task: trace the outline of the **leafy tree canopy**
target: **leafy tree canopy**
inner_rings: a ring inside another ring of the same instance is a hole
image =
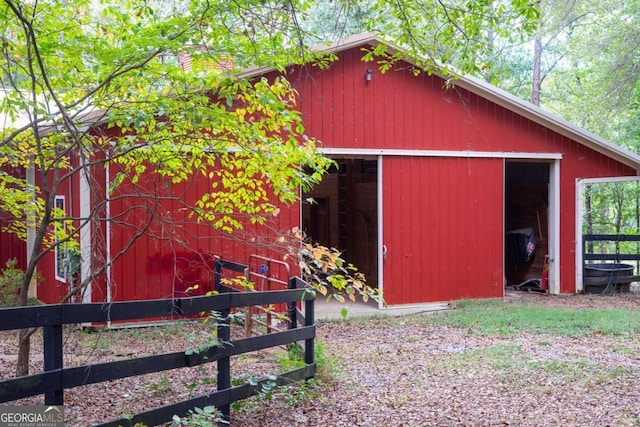
[[[0,4],[0,21],[2,93],[0,112],[5,116],[0,145],[0,208],[18,218],[25,216],[44,229],[61,214],[52,208],[57,185],[97,160],[119,164],[122,172],[114,180],[114,186],[128,180],[135,182],[148,167],[177,183],[188,179],[195,173],[221,177],[224,186],[208,191],[194,210],[198,216],[226,229],[239,225],[228,222],[229,212],[245,212],[259,222],[277,209],[268,199],[271,192],[287,203],[296,199],[299,186],[307,187],[318,181],[330,162],[317,153],[315,140],[305,135],[302,120],[296,109],[296,95],[285,78],[251,81],[238,78],[239,71],[249,66],[270,67],[282,71],[289,64],[314,62],[325,65],[332,57],[321,58],[309,46],[330,37],[309,23],[325,2],[245,0],[178,1],[162,0],[55,0],[33,1],[3,0]],[[333,2],[344,18],[357,20],[351,29],[375,29],[406,47],[412,55],[428,58],[421,63],[432,72],[435,64],[455,63],[463,72],[486,65],[482,54],[489,29],[509,37],[531,30],[537,11],[525,0],[463,2],[455,1],[370,1],[359,7],[357,2],[346,0]],[[33,199],[33,182],[17,180],[7,172],[9,167],[35,167],[42,176],[42,191]],[[72,152],[82,159],[81,168],[68,163]],[[111,132],[87,132],[97,125],[118,130]],[[47,240],[42,236],[36,247]]]
[[[189,215],[222,231],[232,231],[243,225],[232,216],[239,213],[260,224],[279,212],[272,196],[285,203],[297,200],[300,187],[307,188],[319,181],[331,162],[318,153],[316,140],[306,135],[295,92],[286,79],[285,66],[310,62],[322,67],[334,58],[318,54],[310,47],[338,33],[324,32],[310,20],[325,1],[297,0],[0,0],[0,116],[3,121],[0,131],[0,211],[12,217],[7,229],[30,241],[31,254],[21,285],[20,304],[26,304],[28,287],[41,258],[56,247],[77,252],[79,235],[90,223],[104,221],[105,206],[95,202],[106,199],[92,171],[115,168],[119,172],[110,178],[110,193],[154,174],[174,183],[184,182],[201,173],[213,182],[187,209]],[[355,0],[334,0],[335,11],[343,11],[343,19],[357,21],[350,29],[376,30],[405,47],[414,58],[427,57],[420,64],[433,72],[436,64],[455,64],[462,72],[487,67],[486,33],[499,33],[508,38],[529,31],[538,14],[528,0],[473,1],[447,0],[372,0],[360,8]],[[56,207],[55,197],[62,185],[73,175],[85,178],[93,192],[91,210],[75,217]],[[245,67],[271,67],[285,76],[274,79],[242,79]],[[20,334],[19,374],[28,371],[28,331]],[[81,280],[84,287],[106,267],[105,263]],[[386,57],[380,64],[383,68],[398,57]],[[15,171],[27,170],[26,177]]]

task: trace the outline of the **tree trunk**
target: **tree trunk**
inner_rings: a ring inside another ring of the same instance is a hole
[[[24,376],[29,374],[30,346],[30,338],[32,334],[29,329],[20,329],[18,335],[18,356],[16,366],[16,377]],[[29,274],[29,265],[27,270],[23,276],[23,282],[20,290],[19,301],[19,306],[27,306],[28,302],[28,294],[30,278],[33,277],[33,273]]]
[[[541,82],[542,84],[541,71],[542,43],[542,36],[540,31],[535,35],[534,48],[533,66],[532,87],[532,104],[539,106],[540,104]]]
[[[16,366],[16,377],[24,376],[29,374],[30,350],[30,338],[34,331],[33,329],[20,329],[18,335],[18,356]],[[35,267],[31,259],[24,274],[19,297],[19,305],[24,307],[28,305],[28,299],[29,285],[34,275]]]
[[[633,185],[635,185],[634,191],[635,199],[635,214],[636,230],[640,229],[640,203],[638,191],[638,182],[637,182]],[[640,254],[640,242],[636,242],[636,252]],[[636,262],[636,269],[640,269],[640,260]]]
[[[585,185],[585,212],[586,234],[593,234],[593,219],[591,201],[591,185]],[[593,241],[589,241],[588,245],[586,249],[588,253],[593,253],[594,249],[594,245]]]
[[[19,347],[18,352],[18,357],[16,365],[16,377],[24,376],[29,374],[30,345],[30,337],[32,333],[29,329],[20,329],[18,336],[18,343]]]
[[[41,223],[36,232],[33,245],[28,261],[27,267],[24,273],[20,290],[19,301],[19,306],[28,306],[28,295],[30,283],[34,278],[36,268],[37,258],[39,254],[38,250],[41,246],[46,232],[46,227],[50,224],[51,218],[51,203],[45,203],[45,214]],[[36,329],[31,328],[29,329],[21,329],[18,334],[18,358],[16,366],[16,376],[24,376],[29,374],[30,346],[30,338]]]

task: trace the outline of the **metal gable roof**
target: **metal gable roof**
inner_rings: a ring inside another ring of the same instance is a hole
[[[492,102],[562,135],[605,155],[634,169],[640,173],[640,155],[637,154],[573,124],[529,102],[515,96],[478,78],[468,76],[459,79],[455,84]]]
[[[470,76],[462,76],[455,80],[454,85],[467,90],[500,106],[547,128],[634,169],[640,174],[640,155],[635,153],[575,125],[527,101],[513,95],[481,79]],[[385,45],[390,52],[402,54],[403,49],[373,33],[364,33],[340,40],[332,44],[320,46],[315,49],[320,52],[332,52],[336,53],[365,45],[374,46],[381,44]],[[241,76],[245,77],[252,77],[274,70],[270,68],[264,67],[260,68],[247,69]],[[403,59],[410,63],[415,63],[408,57]]]

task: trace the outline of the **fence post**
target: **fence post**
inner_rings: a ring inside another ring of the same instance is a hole
[[[314,306],[315,298],[313,298],[305,301],[305,312],[304,316],[305,322],[304,321],[305,326],[314,326]],[[305,340],[305,364],[314,364],[314,337]]]
[[[56,325],[48,325],[43,327],[44,362],[44,371],[50,371],[61,370],[63,367],[63,343],[62,324]],[[59,389],[45,393],[45,405],[64,405],[64,390],[61,383]]]
[[[214,261],[214,288],[216,292],[221,292],[221,285],[222,267],[222,263],[220,259],[216,258]]]
[[[288,303],[289,329],[294,329],[298,327],[297,316],[297,302],[293,301]],[[288,289],[297,289],[297,282],[295,277],[289,278]]]
[[[217,390],[221,391],[232,388],[231,387],[230,357],[227,356],[219,359],[217,363],[218,370],[217,377]],[[225,308],[219,311],[219,323],[217,327],[218,340],[220,341],[220,346],[227,346],[231,338],[230,329],[230,308]],[[230,405],[226,404],[217,409],[222,413],[222,418],[229,423],[230,419]],[[225,425],[224,423],[220,423],[220,425]]]

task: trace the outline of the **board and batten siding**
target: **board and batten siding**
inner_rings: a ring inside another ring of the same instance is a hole
[[[15,268],[23,270],[27,267],[27,246],[26,241],[20,238],[14,233],[2,231],[5,227],[9,227],[14,219],[13,215],[0,211],[0,270],[3,270],[6,266],[7,261],[14,259],[16,262]],[[22,168],[10,168],[5,166],[0,168],[0,172],[9,174],[21,179],[26,179],[26,171]]]
[[[278,234],[272,230],[290,231],[294,226],[299,226],[299,205],[295,204],[283,210],[264,227],[251,223],[245,218],[238,218],[244,227],[231,233],[212,229],[203,221],[189,215],[184,206],[191,205],[204,194],[212,191],[212,181],[198,172],[188,181],[172,185],[167,178],[147,172],[136,186],[124,182],[115,192],[110,203],[110,217],[118,221],[110,223],[110,252],[114,263],[110,271],[110,287],[103,300],[120,301],[180,297],[187,295],[201,295],[213,289],[213,258],[218,257],[244,264],[248,263],[250,255],[257,254],[283,260],[285,244],[278,242]],[[160,197],[160,202],[151,193],[149,197],[142,197],[148,191]],[[128,254],[116,259],[118,253],[126,250]]]
[[[424,157],[393,157],[383,159],[384,243],[388,251],[384,265],[384,293],[388,304],[405,304],[418,302],[455,300],[469,298],[490,298],[503,296],[503,188],[502,184],[503,162],[499,159],[429,158]]]
[[[388,258],[384,265],[384,291],[389,303],[410,303],[502,295],[504,253],[503,161],[536,158],[540,161],[559,159],[560,222],[559,227],[560,271],[560,292],[575,292],[575,181],[579,178],[636,175],[635,170],[521,115],[461,87],[445,88],[445,81],[440,77],[423,73],[415,77],[412,64],[401,62],[383,74],[375,63],[362,63],[362,49],[358,47],[338,53],[338,60],[325,70],[309,68],[290,68],[287,76],[297,89],[308,134],[319,139],[323,148],[357,152],[381,150],[407,150],[407,156],[416,151],[432,151],[435,156],[422,159],[384,156],[383,244],[387,244]],[[430,217],[439,238],[416,233],[425,217]],[[466,247],[460,252],[461,238],[479,234],[478,248]],[[370,82],[365,79],[368,68],[372,74]],[[452,234],[455,238],[444,238],[444,234]]]
[[[382,196],[382,244],[387,246],[387,258],[383,265],[385,299],[390,304],[448,301],[464,298],[500,297],[503,291],[504,269],[504,161],[535,158],[539,161],[556,161],[559,165],[559,275],[562,292],[575,292],[575,212],[576,179],[637,175],[635,170],[511,110],[459,86],[446,90],[443,78],[422,73],[415,77],[411,63],[400,62],[383,74],[376,63],[362,63],[362,45],[336,53],[339,59],[326,70],[310,67],[287,67],[286,75],[298,93],[298,107],[302,113],[307,135],[319,139],[321,148],[339,150],[346,157],[381,156]],[[192,201],[211,187],[207,180],[198,179],[167,188],[167,196],[181,195],[178,199],[155,204],[137,197],[135,188],[120,187],[113,195],[103,224],[96,228],[95,251],[99,256],[89,262],[102,262],[105,258],[115,260],[107,277],[98,279],[92,301],[116,301],[171,297],[185,286],[209,279],[194,272],[198,259],[194,254],[211,254],[243,263],[254,252],[281,257],[273,243],[278,231],[284,232],[300,224],[300,205],[283,206],[271,230],[248,224],[244,233],[226,237],[185,217],[180,200]],[[150,212],[168,219],[165,223],[153,222],[146,235],[136,241],[124,257],[115,259],[119,251],[127,248],[137,227],[145,224]],[[40,286],[39,292],[47,302],[55,302],[68,288],[68,284],[47,281]],[[77,216],[79,184],[66,185],[64,192]],[[49,280],[53,271],[53,254],[41,266],[43,276]],[[168,246],[168,236],[181,238],[183,245]],[[164,188],[150,177],[147,188]],[[255,239],[250,247],[241,242],[247,237]],[[371,81],[365,80],[367,70],[371,70]],[[383,150],[397,150],[393,155],[384,154]],[[110,177],[102,178],[106,189]]]

